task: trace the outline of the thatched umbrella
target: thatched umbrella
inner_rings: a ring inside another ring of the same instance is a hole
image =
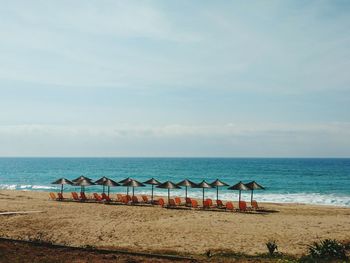
[[[152,190],[151,201],[153,204],[153,198],[154,194],[153,196],[154,189],[154,185],[160,185],[161,183],[157,180],[153,178],[150,179],[144,182],[144,184],[148,184],[152,185]]]
[[[246,184],[245,184],[251,191],[251,204],[253,200],[253,191],[256,190],[264,190],[265,188],[259,184],[254,181],[250,182]]]
[[[169,205],[170,195],[170,189],[180,189],[182,188],[170,181],[167,181],[157,186],[157,188],[169,189],[168,190],[168,203]]]
[[[241,200],[241,191],[244,190],[249,190],[249,188],[244,184],[240,181],[240,182],[228,188],[230,190],[239,190],[239,203]]]
[[[223,182],[218,179],[217,179],[210,184],[212,187],[216,187],[217,193],[217,199],[215,200],[219,200],[218,196],[219,188],[220,187],[227,186],[229,185]]]
[[[195,186],[195,188],[202,188],[203,190],[203,208],[204,206],[204,201],[205,195],[204,197],[205,192],[205,188],[211,188],[213,187],[204,180],[203,181]]]
[[[187,199],[187,188],[189,187],[193,187],[191,188],[198,186],[195,183],[187,179],[184,180],[176,184],[179,186],[184,186],[185,188],[185,195]]]
[[[123,183],[123,186],[132,187],[133,191],[132,189],[132,196],[134,196],[134,188],[137,187],[144,187],[146,186],[142,183],[133,179],[129,180],[131,181],[125,183],[124,185]]]
[[[119,184],[113,180],[108,178],[106,179],[108,180],[106,180],[102,183],[103,187],[107,186],[108,188],[107,192],[108,194],[108,198],[110,194],[110,187],[114,187],[119,186],[121,185]]]
[[[131,182],[129,181],[134,180],[132,178],[128,177],[118,182],[120,184],[124,186],[126,186],[125,184]],[[129,187],[127,186],[127,195],[129,195]]]
[[[94,184],[101,185],[103,186],[103,193],[105,193],[105,185],[104,184],[108,179],[108,178],[104,176],[102,177],[94,182],[96,183]]]
[[[88,181],[92,182],[92,179],[89,178],[82,175],[72,180],[73,183],[77,183],[76,182],[84,179]]]
[[[63,194],[63,185],[69,184],[67,185],[74,185],[72,184],[74,183],[69,180],[65,178],[62,178],[58,179],[58,180],[51,183],[52,184],[60,184],[61,186],[61,194]]]
[[[85,186],[87,186],[96,185],[93,182],[86,179],[81,179],[74,183],[74,185],[79,186],[81,186],[81,192],[85,192]]]

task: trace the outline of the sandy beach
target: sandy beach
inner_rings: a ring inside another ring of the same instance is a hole
[[[241,213],[167,209],[158,207],[148,207],[117,205],[108,205],[92,203],[59,202],[49,200],[48,192],[16,191],[4,190],[0,192],[0,212],[15,211],[43,211],[41,213],[7,216],[1,216],[0,231],[0,237],[22,240],[40,240],[53,243],[74,246],[87,246],[149,252],[172,252],[181,254],[202,255],[208,250],[214,251],[229,251],[239,253],[254,254],[267,252],[265,244],[268,240],[275,240],[278,245],[279,251],[292,255],[300,255],[306,252],[307,245],[325,238],[332,238],[345,241],[350,239],[350,208],[305,205],[299,204],[261,204],[266,208],[278,211],[274,213],[260,214]]]

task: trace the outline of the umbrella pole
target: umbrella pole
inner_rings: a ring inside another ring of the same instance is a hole
[[[103,193],[105,193],[105,185],[103,185]]]
[[[239,190],[239,203],[241,200],[241,190]]]
[[[217,202],[218,200],[218,191],[219,187],[217,185],[216,189],[217,187]]]
[[[108,186],[108,198],[110,194],[110,186]]]
[[[127,195],[129,195],[129,187],[127,187]]]
[[[133,198],[134,196],[134,186],[132,190]]]
[[[63,183],[61,186],[61,194],[63,194]]]
[[[186,200],[187,198],[187,186],[184,188],[186,189],[185,192]]]
[[[153,205],[153,198],[154,194],[153,196],[154,189],[154,185],[152,183],[152,192],[151,201]]]
[[[204,186],[203,188],[203,209],[204,207]]]
[[[168,188],[168,204],[169,206],[170,196],[170,188]]]
[[[253,188],[251,191],[251,205],[253,201]]]

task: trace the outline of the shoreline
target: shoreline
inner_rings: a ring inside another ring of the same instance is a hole
[[[109,248],[142,252],[146,251],[154,252],[171,251],[178,254],[203,255],[207,250],[218,251],[229,251],[254,255],[267,252],[265,244],[268,240],[276,240],[281,252],[293,255],[300,255],[306,252],[307,245],[324,238],[333,238],[343,241],[350,240],[350,208],[317,205],[261,203],[265,208],[279,211],[278,213],[258,214],[234,212],[226,212],[220,213],[213,211],[204,212],[197,210],[179,210],[154,207],[123,205],[108,205],[91,203],[49,201],[48,192],[30,191],[0,190],[0,211],[24,211],[37,210],[45,212],[23,215],[3,216],[0,228],[0,237],[23,240],[40,240],[51,243],[82,247],[89,246],[105,249]]]

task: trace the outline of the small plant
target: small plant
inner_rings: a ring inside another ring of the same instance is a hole
[[[314,241],[313,245],[309,246],[309,253],[308,257],[312,259],[320,259],[325,261],[338,259],[345,260],[347,259],[346,253],[345,246],[338,242],[339,241],[328,239],[326,239],[318,243]]]
[[[277,241],[271,240],[273,241],[268,241],[266,244],[267,247],[270,255],[272,256],[277,252],[278,248],[276,242]]]

